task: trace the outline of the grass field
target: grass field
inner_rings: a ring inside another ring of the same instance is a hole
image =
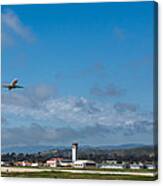
[[[1,175],[3,177],[13,177],[36,178],[56,178],[73,179],[94,179],[99,180],[97,179],[106,180],[139,180],[148,181],[152,181],[157,179],[157,176],[151,177],[146,176],[142,176],[120,175],[110,175],[92,174],[84,173],[82,174],[78,173],[62,172],[52,171],[50,172],[44,171],[42,172],[12,172],[6,173],[2,172]]]

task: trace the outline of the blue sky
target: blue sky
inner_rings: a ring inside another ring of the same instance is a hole
[[[82,144],[90,144],[94,145],[107,144],[136,143],[153,144],[153,138],[153,58],[154,54],[153,31],[154,22],[153,17],[155,4],[152,2],[141,2],[137,3],[106,3],[84,4],[28,5],[2,6],[2,82],[10,82],[13,78],[18,78],[21,84],[25,86],[24,90],[16,90],[9,92],[6,90],[2,90],[2,120],[4,133],[6,136],[2,141],[5,145],[12,146],[19,146],[35,144],[56,145],[69,144],[74,141],[78,141]],[[18,132],[24,134],[17,137]]]

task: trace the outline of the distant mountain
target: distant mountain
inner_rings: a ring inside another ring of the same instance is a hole
[[[2,153],[9,153],[13,152],[18,153],[34,153],[48,151],[52,150],[56,150],[71,149],[71,145],[69,146],[49,146],[39,145],[37,146],[30,146],[14,147],[2,147],[1,150]],[[135,148],[152,146],[153,145],[136,144],[129,144],[113,145],[104,145],[98,146],[84,145],[80,145],[79,143],[79,150],[92,149],[96,149],[100,150],[105,149],[110,150],[127,149]]]
[[[135,148],[147,146],[149,145],[139,144],[122,144],[120,145],[107,145],[97,147],[101,149],[103,148],[104,149],[109,149],[113,150],[114,149],[126,149]]]
[[[35,153],[49,150],[55,148],[52,146],[23,146],[21,147],[2,147],[1,150],[2,153],[9,153],[13,152],[18,153]]]

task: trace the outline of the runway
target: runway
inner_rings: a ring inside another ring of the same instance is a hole
[[[55,172],[64,172],[75,173],[86,174],[84,173],[91,174],[95,174],[112,175],[125,175],[140,176],[144,176],[153,177],[157,175],[157,172],[131,172],[127,171],[129,172],[119,171],[108,171],[92,170],[78,170],[62,169],[57,169],[41,168],[26,168],[10,167],[1,167],[1,172],[6,172],[4,173],[11,172],[42,172],[44,171],[49,172],[53,171],[53,172],[57,171]]]

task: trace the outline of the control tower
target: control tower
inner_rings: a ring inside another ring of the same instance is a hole
[[[78,143],[73,143],[72,146],[72,162],[75,162],[77,159],[77,153],[78,147]]]

